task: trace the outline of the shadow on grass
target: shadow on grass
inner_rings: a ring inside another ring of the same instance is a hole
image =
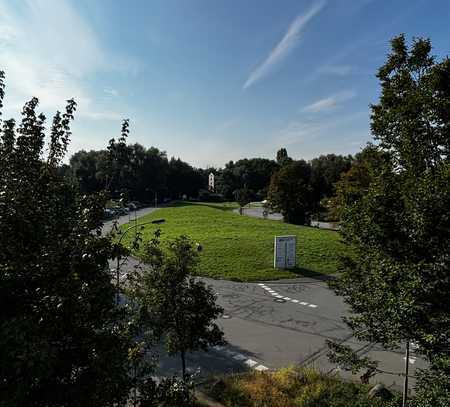
[[[294,273],[299,277],[306,277],[322,281],[327,281],[332,280],[336,278],[335,276],[318,272],[312,270],[299,267],[295,267],[297,268],[290,269],[288,270]]]
[[[231,203],[221,203],[205,202],[197,201],[199,202],[191,201],[174,201],[169,205],[167,206],[174,207],[195,206],[203,206],[223,211],[231,211],[234,209],[238,208],[238,206],[230,204]]]

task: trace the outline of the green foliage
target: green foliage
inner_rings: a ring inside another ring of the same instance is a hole
[[[450,397],[450,388],[449,384],[450,370],[450,360],[447,355],[442,355],[433,359],[433,364],[430,369],[418,371],[418,381],[415,389],[417,393],[412,401],[412,407],[445,407],[449,405]]]
[[[167,221],[161,225],[165,238],[172,239],[184,233],[190,236],[204,247],[200,255],[201,260],[196,273],[203,276],[244,281],[291,278],[301,275],[313,276],[334,273],[338,265],[338,256],[345,248],[341,243],[337,232],[307,227],[301,227],[272,220],[266,220],[237,215],[231,211],[237,208],[237,204],[191,203],[184,202],[173,207],[163,208],[142,218],[142,223],[163,217]],[[273,240],[275,235],[296,234],[299,249],[297,253],[297,268],[290,270],[274,270],[273,265]],[[143,234],[144,241],[152,238],[155,229],[155,225],[146,225]]]
[[[378,399],[371,399],[368,395],[369,387],[343,381],[337,376],[326,375],[310,368],[289,367],[273,372],[251,372],[238,375],[226,376],[222,378],[223,390],[219,392],[214,392],[214,387],[211,387],[210,394],[227,407],[263,407],[267,406],[274,407],[346,407],[350,406],[367,407],[386,407],[395,405]]]
[[[147,268],[143,271],[141,276],[134,281],[132,293],[140,306],[142,326],[149,326],[155,338],[164,338],[168,355],[181,354],[183,379],[186,374],[185,357],[187,351],[208,350],[209,346],[223,344],[223,334],[219,328],[214,322],[223,310],[215,304],[216,298],[214,292],[201,281],[195,279],[192,275],[198,262],[198,255],[194,242],[184,236],[178,237],[168,243],[166,250],[160,247],[159,230],[152,239],[145,244],[143,255],[143,261]]]
[[[108,264],[113,248],[110,240],[101,236],[101,223],[104,201],[102,196],[80,196],[75,188],[61,177],[59,169],[71,136],[70,127],[76,105],[73,100],[69,100],[64,113],[56,113],[51,127],[46,159],[44,137],[45,115],[37,113],[38,100],[34,97],[23,107],[21,123],[16,127],[14,119],[3,121],[0,135],[0,405],[5,406],[107,406],[125,402],[130,388],[128,350],[132,343],[127,333],[124,312],[116,307]],[[3,72],[0,76],[0,97],[4,95]]]
[[[276,162],[281,166],[286,164],[292,162],[292,160],[288,155],[287,151],[285,148],[281,148],[277,151],[276,158]]]
[[[332,198],[328,200],[326,205],[328,212],[330,218],[334,220],[340,220],[345,208],[350,206],[361,198],[367,193],[370,185],[377,175],[389,161],[389,154],[380,150],[379,148],[369,143],[362,151],[357,154],[352,162],[351,166],[346,172],[342,174],[339,180],[334,184],[335,194]]]
[[[353,159],[351,156],[343,156],[332,154],[322,155],[311,160],[311,185],[313,192],[313,199],[316,206],[319,210],[319,202],[326,197],[332,197],[334,194],[334,185],[340,178],[342,174],[349,170]]]
[[[242,159],[235,162],[231,161],[220,171],[217,177],[217,191],[223,195],[227,200],[235,199],[235,191],[241,189],[246,188],[252,192],[250,200],[262,200],[266,197],[267,190],[272,174],[278,169],[278,165],[275,161],[261,158],[253,158],[251,159]]]
[[[252,194],[250,190],[246,187],[240,189],[238,189],[234,191],[235,201],[239,204],[240,208],[242,208],[251,202],[251,198]]]
[[[299,160],[285,165],[277,172],[272,176],[269,188],[268,199],[270,205],[273,210],[281,212],[286,222],[290,223],[303,225],[308,223],[310,215],[314,205],[312,194],[312,188],[310,184],[311,176],[311,166],[303,160]]]
[[[438,63],[430,55],[431,44],[428,40],[416,39],[409,50],[402,35],[392,40],[392,52],[378,74],[382,89],[379,104],[372,106],[372,131],[379,142],[378,150],[385,158],[371,179],[365,193],[357,195],[355,201],[346,203],[342,218],[342,232],[346,242],[352,247],[353,256],[343,259],[340,276],[335,285],[336,290],[350,305],[354,314],[346,320],[359,339],[380,343],[386,347],[393,347],[411,340],[419,345],[418,351],[449,381],[448,370],[438,368],[435,358],[448,358],[450,330],[450,296],[449,264],[450,252],[450,230],[449,223],[450,193],[449,129],[450,107],[450,63],[447,58]]]

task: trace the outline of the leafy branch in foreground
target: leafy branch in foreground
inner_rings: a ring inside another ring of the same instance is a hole
[[[446,58],[438,63],[431,54],[431,42],[425,39],[415,39],[411,47],[407,46],[405,39],[403,35],[392,39],[392,51],[377,75],[381,84],[380,102],[372,106],[371,129],[378,143],[377,149],[384,158],[372,176],[367,189],[354,200],[345,202],[342,217],[341,230],[344,241],[351,247],[350,254],[343,259],[338,279],[331,284],[351,307],[352,314],[345,320],[358,339],[381,344],[387,349],[405,346],[412,342],[418,344],[417,352],[431,363],[429,372],[438,372],[450,380],[448,363],[441,364],[441,359],[449,360],[450,316],[450,278],[450,226],[449,221],[450,193],[450,60]],[[405,405],[406,401],[407,374],[405,374]],[[445,396],[445,387],[440,387],[441,395]]]

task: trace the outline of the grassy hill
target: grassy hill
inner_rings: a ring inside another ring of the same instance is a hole
[[[259,219],[238,215],[231,210],[237,207],[233,204],[187,203],[183,202],[170,207],[160,209],[139,219],[141,223],[161,218],[165,218],[165,223],[158,226],[162,231],[162,240],[185,234],[201,244],[203,248],[198,274],[204,276],[245,281],[265,280],[295,277],[301,275],[312,276],[322,274],[333,274],[337,266],[337,256],[344,249],[337,232],[308,227],[291,225],[276,221]],[[297,269],[288,270],[277,270],[273,268],[273,253],[274,239],[275,235],[297,235]],[[143,231],[144,240],[150,239],[157,226],[147,225]]]

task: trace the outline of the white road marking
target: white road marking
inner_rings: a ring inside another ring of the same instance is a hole
[[[253,366],[258,365],[258,362],[255,361],[251,359],[247,359],[244,363],[246,365],[250,367],[255,367]]]
[[[258,283],[258,285],[269,293],[273,296],[278,299],[282,299],[286,301],[289,301],[293,303],[298,304],[297,303],[303,306],[307,306],[311,308],[315,308],[319,307],[315,304],[310,304],[310,303],[291,298],[286,296],[286,297],[281,295],[270,287],[262,283]]]
[[[262,365],[259,365],[255,367],[255,370],[260,371],[265,371],[269,370],[266,366]]]
[[[409,363],[412,364],[414,364],[416,362],[417,358],[415,357],[410,357],[409,359]],[[406,360],[406,357],[403,357],[403,360]]]

